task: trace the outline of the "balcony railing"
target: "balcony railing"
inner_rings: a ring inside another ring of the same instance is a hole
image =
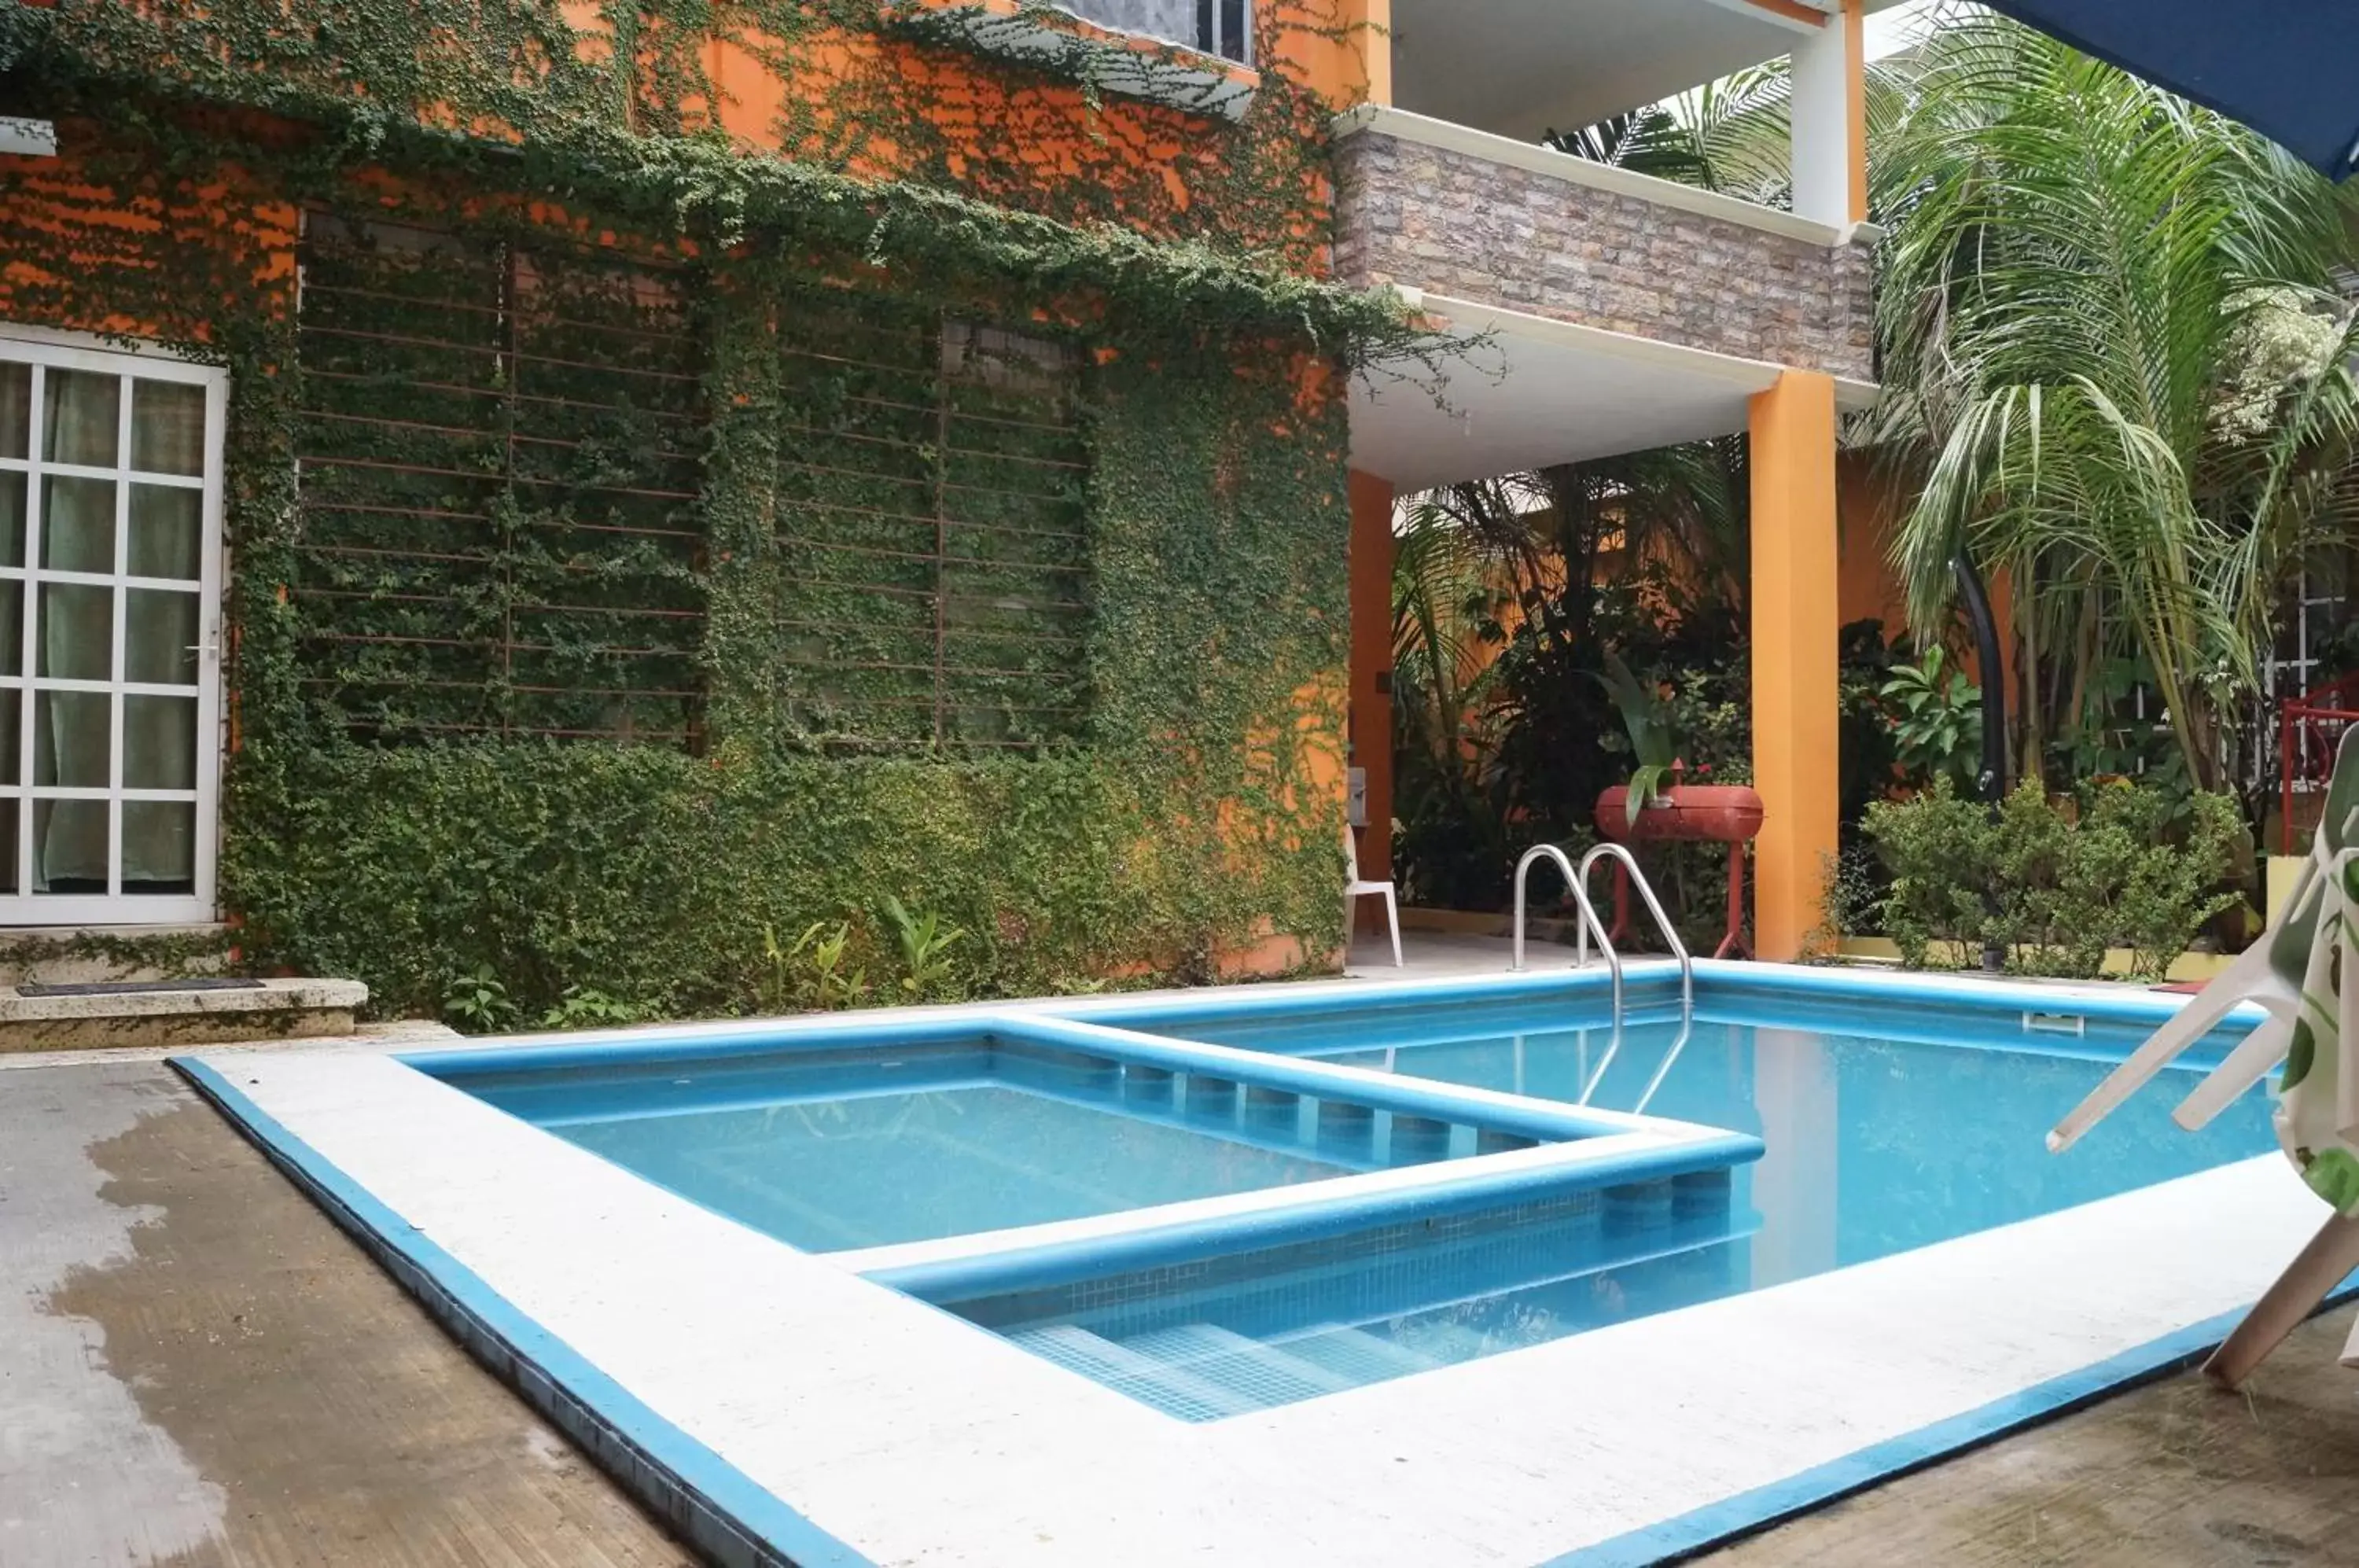
[[[1182,46],[1240,64],[1251,64],[1250,0],[1060,0],[1059,7],[1109,30],[1128,33]]]
[[[1241,118],[1258,82],[1252,69],[1252,0],[1061,0],[1052,6],[1034,0],[891,0],[891,10],[938,38],[947,30],[976,50],[1088,82],[1098,89],[1203,114]]]
[[[1397,110],[1362,108],[1338,121],[1335,267],[1341,279],[1362,286],[1393,284],[1419,293],[1764,364],[1818,370],[1852,382],[1872,379],[1869,244],[1875,232],[1865,224],[1840,227]]]

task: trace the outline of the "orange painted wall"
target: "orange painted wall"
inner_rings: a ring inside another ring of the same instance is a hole
[[[1197,234],[1275,252],[1302,268],[1324,271],[1324,222],[1332,195],[1323,149],[1324,121],[1338,107],[1390,98],[1389,0],[1278,0],[1256,6],[1257,71],[1232,66],[1231,75],[1260,85],[1241,124],[1106,92],[1093,98],[1079,86],[959,45],[935,46],[889,33],[827,27],[788,44],[747,29],[711,38],[701,62],[715,92],[694,111],[744,146],[870,178],[906,178],[951,185],[995,203],[1069,217],[1075,191],[1091,191],[1093,213],[1159,235]],[[992,13],[1015,13],[1015,0],[984,0]],[[1080,29],[1122,47],[1123,35]],[[923,135],[894,132],[894,125],[924,125]]]
[[[1844,452],[1838,462],[1838,501],[1841,529],[1839,613],[1842,625],[1870,617],[1881,619],[1887,640],[1897,639],[1908,630],[1905,593],[1890,562],[1891,545],[1912,498],[1906,485],[1878,471],[1870,457]],[[1994,572],[1985,585],[2001,631],[2001,678],[2014,705],[2016,650],[2013,629],[2011,585],[2005,572]],[[1963,646],[1964,668],[1977,683],[1987,683],[1970,637]]]
[[[1837,462],[1837,498],[1840,535],[1838,617],[1843,626],[1871,617],[1881,621],[1886,640],[1900,637],[1907,629],[1906,597],[1889,564],[1889,551],[1905,498],[1888,477],[1877,472],[1872,461],[1856,453],[1843,453]]]

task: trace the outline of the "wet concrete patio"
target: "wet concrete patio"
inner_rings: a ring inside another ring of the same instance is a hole
[[[437,1329],[400,1291],[160,1062],[115,1058],[0,1067],[0,1566],[168,1564],[182,1568],[277,1568],[296,1564],[387,1564],[401,1568],[625,1568],[690,1563],[690,1555]],[[2359,1377],[2336,1367],[2348,1310],[2307,1325],[2242,1394],[2223,1394],[2184,1373],[1892,1483],[1711,1555],[1726,1568],[2054,1564],[2267,1568],[2359,1564]]]
[[[420,1568],[645,1568],[693,1560],[440,1332],[390,1280],[158,1061],[0,1069],[0,1563],[11,1568],[166,1563],[174,1568],[276,1568],[330,1563]]]

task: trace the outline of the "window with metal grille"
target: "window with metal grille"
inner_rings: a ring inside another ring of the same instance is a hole
[[[1061,8],[1102,26],[1180,44],[1242,63],[1251,63],[1250,6],[1247,0],[1064,0]]]
[[[1085,645],[1091,593],[1085,536],[1087,456],[1074,406],[1080,364],[1069,344],[816,289],[788,301],[782,321],[783,398],[777,522],[783,572],[780,620],[788,724],[798,735],[827,746],[1027,748],[1082,735],[1087,717]]]
[[[704,619],[698,501],[701,355],[679,280],[661,270],[582,254],[310,214],[302,236],[298,332],[301,395],[298,562],[288,593],[299,618],[305,691],[363,738],[387,743],[436,735],[536,735],[698,746],[703,697],[697,662]]]

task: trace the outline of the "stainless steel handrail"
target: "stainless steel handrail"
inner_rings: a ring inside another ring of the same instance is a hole
[[[1668,946],[1680,965],[1681,1015],[1680,1030],[1635,1108],[1642,1112],[1659,1088],[1693,1031],[1693,961],[1633,855],[1623,845],[1603,842],[1589,851],[1576,866],[1556,844],[1533,845],[1518,861],[1514,880],[1513,971],[1525,971],[1525,932],[1528,870],[1538,859],[1551,859],[1561,871],[1577,909],[1577,964],[1587,966],[1589,939],[1593,932],[1611,977],[1611,1032],[1607,1050],[1581,1090],[1579,1103],[1586,1105],[1619,1052],[1625,1024],[1623,963],[1587,891],[1589,874],[1601,855],[1616,858],[1637,888]]]
[[[1588,936],[1593,930],[1612,975],[1614,1017],[1618,1025],[1623,985],[1621,964],[1604,927],[1588,896],[1583,879],[1563,850],[1554,844],[1543,844],[1533,846],[1519,859],[1515,875],[1512,972],[1525,971],[1525,924],[1527,873],[1533,863],[1544,857],[1557,864],[1580,912],[1581,963],[1585,965]]]
[[[1693,1007],[1692,960],[1636,860],[1625,846],[1609,841],[1593,846],[1581,860],[1575,884],[1582,890],[1582,908],[1590,908],[1584,891],[1591,869],[1602,855],[1619,859],[1630,881],[1635,885],[1680,969],[1683,1021],[1691,1018]],[[1577,962],[1585,966],[1588,926],[1581,927],[1577,945]],[[1615,1006],[1617,1018],[1620,1010],[1620,987],[1616,970]],[[1600,943],[1612,957],[1603,927],[1599,931]],[[1521,903],[1518,898],[1519,922]]]

